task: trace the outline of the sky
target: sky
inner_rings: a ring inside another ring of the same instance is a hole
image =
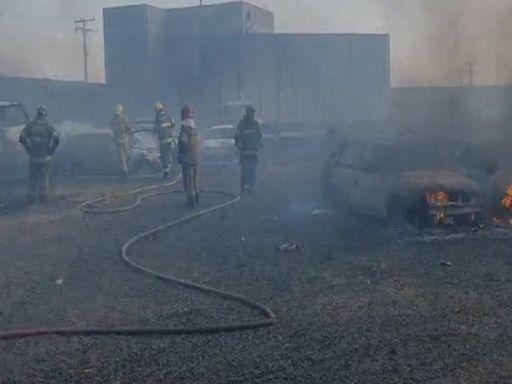
[[[474,83],[482,85],[512,83],[512,4],[512,0],[249,0],[254,4],[274,11],[276,18],[276,31],[281,32],[340,32],[389,33],[391,37],[392,82],[393,86],[440,85],[457,85],[470,83],[469,68],[474,71]],[[102,7],[139,3],[147,1],[107,0],[0,0],[0,74],[71,79],[80,79],[82,72],[81,36],[75,33],[73,21],[75,17],[96,17],[96,22],[92,26],[96,31],[90,35],[90,64],[93,80],[103,81]],[[198,4],[197,0],[148,0],[150,4],[163,7],[178,7]],[[223,1],[205,0],[205,4]]]

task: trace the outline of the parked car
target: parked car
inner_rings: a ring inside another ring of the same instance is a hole
[[[480,221],[483,213],[484,191],[476,181],[468,176],[472,171],[467,172],[459,161],[453,148],[432,144],[423,144],[410,143],[369,145],[353,143],[341,146],[331,154],[325,163],[322,174],[322,185],[325,196],[336,203],[340,203],[351,211],[392,220],[403,220],[421,225],[440,223],[475,222]]]
[[[140,174],[149,174],[159,172],[161,171],[160,154],[158,138],[151,130],[144,129],[140,130],[135,130],[132,140],[131,165],[132,172]]]
[[[29,117],[25,109],[21,103],[13,101],[0,101],[0,172],[2,177],[15,175],[26,162],[25,151],[19,142],[19,137],[22,130],[29,121]]]
[[[229,123],[224,125],[219,125],[211,127],[204,135],[202,143],[203,147],[203,158],[207,161],[233,160],[237,158],[237,152],[234,141],[235,131],[235,127]]]

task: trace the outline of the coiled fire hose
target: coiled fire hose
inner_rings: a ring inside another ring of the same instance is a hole
[[[147,328],[69,328],[23,329],[0,332],[0,340],[10,340],[35,337],[48,336],[158,336],[226,333],[252,330],[271,326],[275,324],[276,317],[272,310],[239,294],[228,292],[205,285],[181,279],[155,271],[136,262],[130,258],[129,251],[132,246],[156,234],[220,210],[233,206],[241,200],[240,196],[222,191],[207,190],[201,192],[215,194],[227,197],[227,201],[190,214],[139,234],[131,238],[121,246],[121,258],[127,265],[140,272],[149,275],[165,282],[175,284],[207,294],[238,303],[261,314],[263,318],[255,321],[193,327]],[[182,192],[167,189],[162,191],[163,187],[170,187],[179,182],[181,175],[169,183],[155,185],[130,191],[128,195],[139,195],[134,203],[118,208],[101,210],[90,207],[99,203],[107,201],[106,197],[92,199],[79,205],[79,209],[86,214],[112,214],[124,212],[136,209],[146,198],[161,195],[178,193]]]

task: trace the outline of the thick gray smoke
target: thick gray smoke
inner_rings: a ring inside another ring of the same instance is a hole
[[[390,33],[392,37],[392,79],[394,85],[450,85],[469,84],[472,76],[475,84],[498,84],[512,82],[512,56],[508,45],[512,38],[512,29],[509,25],[512,18],[512,2],[508,0],[445,0],[441,1],[423,0],[293,0],[251,0],[255,4],[273,10],[276,14],[277,30],[289,32],[325,32]],[[80,16],[96,16],[96,33],[91,35],[91,67],[97,80],[103,79],[103,67],[101,15],[102,7],[137,3],[141,1],[115,0],[92,0],[88,1],[70,0],[0,0],[0,73],[19,75],[71,78],[81,78],[81,39],[73,31],[73,18]],[[148,0],[151,4],[164,7],[195,5],[199,1],[191,0]],[[205,3],[222,2],[205,0]]]

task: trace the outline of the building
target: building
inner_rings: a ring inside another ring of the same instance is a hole
[[[185,102],[194,105],[203,124],[214,124],[225,119],[225,106],[232,102],[244,101],[252,103],[265,121],[289,123],[339,124],[380,119],[386,113],[390,83],[389,36],[364,34],[275,34],[273,12],[238,1],[220,4],[176,9],[162,9],[147,5],[137,5],[104,9],[104,29],[107,85],[112,95],[133,108],[140,114],[148,112],[140,107],[160,99],[176,109]]]

